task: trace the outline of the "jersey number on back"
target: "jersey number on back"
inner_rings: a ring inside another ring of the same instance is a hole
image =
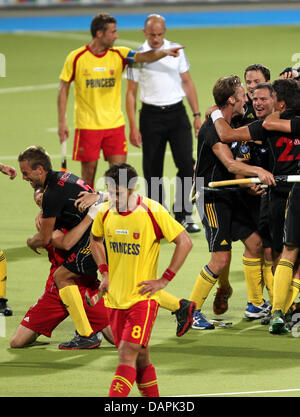
[[[285,147],[284,149],[278,158],[278,161],[285,162],[289,161],[298,160],[300,159],[300,153],[295,157],[291,154],[290,153],[292,150],[294,144],[292,140],[290,138],[282,137],[278,139],[276,143],[276,147],[281,147],[285,145]]]

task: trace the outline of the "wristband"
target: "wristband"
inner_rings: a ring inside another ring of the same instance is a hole
[[[221,118],[225,118],[224,117],[221,111],[221,110],[214,110],[211,114],[211,118],[214,124],[216,120]]]
[[[171,281],[174,277],[176,274],[172,271],[170,269],[166,269],[162,276],[162,277],[168,279],[166,280]]]
[[[197,117],[197,116],[201,117],[201,113],[199,111],[198,113],[195,113],[194,112],[193,117]]]
[[[108,272],[108,265],[106,264],[100,264],[98,267],[98,269],[101,275],[105,272]]]

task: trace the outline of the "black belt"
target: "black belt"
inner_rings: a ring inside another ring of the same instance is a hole
[[[166,112],[170,111],[177,110],[181,109],[183,107],[183,103],[181,100],[180,102],[170,105],[166,105],[162,106],[152,105],[144,103],[142,103],[142,109],[147,111],[158,112]]]

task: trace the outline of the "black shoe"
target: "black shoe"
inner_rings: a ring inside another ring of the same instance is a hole
[[[177,220],[178,222],[182,224],[185,229],[188,233],[196,233],[201,231],[200,227],[195,223],[189,223],[184,219],[180,220]]]
[[[185,299],[181,299],[180,302],[180,308],[171,314],[175,314],[177,321],[177,325],[176,336],[179,337],[183,336],[190,328],[193,322],[193,315],[196,308],[196,304],[195,303]]]
[[[59,345],[59,349],[66,350],[92,349],[98,347],[101,343],[98,338],[96,334],[94,333],[87,337],[79,335],[76,331],[74,338],[72,339],[68,342],[63,343]]]
[[[8,316],[12,316],[13,315],[13,311],[11,309],[7,304],[7,299],[5,298],[0,298],[0,315]]]

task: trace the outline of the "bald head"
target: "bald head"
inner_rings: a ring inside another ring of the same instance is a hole
[[[147,18],[144,25],[144,31],[143,29],[144,34],[146,37],[151,48],[155,49],[156,48],[160,48],[163,44],[164,37],[166,29],[165,23],[165,19],[163,16],[156,14],[152,14],[147,17]]]

